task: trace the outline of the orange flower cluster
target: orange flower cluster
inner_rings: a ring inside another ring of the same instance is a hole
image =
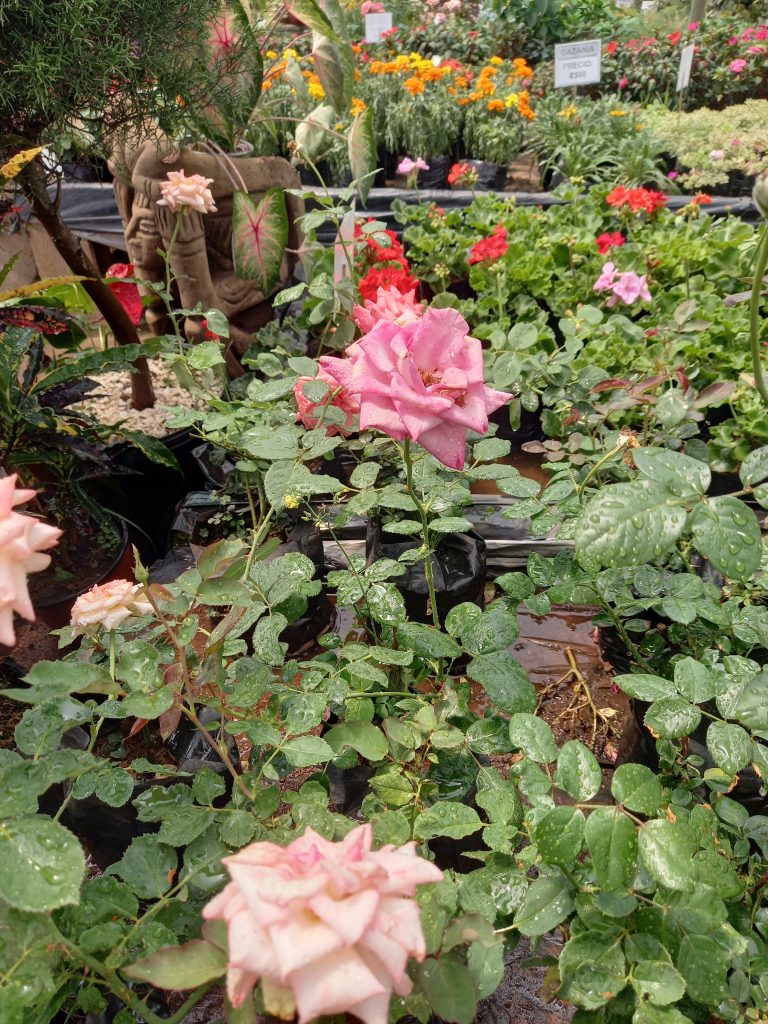
[[[530,105],[530,95],[526,87],[534,72],[523,57],[506,63],[501,57],[493,57],[477,73],[454,60],[444,61],[438,64],[415,53],[407,54],[390,54],[389,60],[377,59],[362,63],[363,72],[373,76],[394,76],[401,79],[404,90],[414,97],[422,95],[432,83],[444,82],[447,93],[461,106],[483,102],[490,112],[501,113],[514,107],[522,117],[533,119],[535,115]]]

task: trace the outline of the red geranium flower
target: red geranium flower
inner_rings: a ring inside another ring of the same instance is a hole
[[[138,325],[141,321],[143,313],[142,301],[136,284],[132,282],[119,280],[124,278],[134,277],[135,268],[133,264],[116,263],[110,266],[106,272],[107,284],[123,307],[134,326]],[[109,280],[111,277],[118,280]]]
[[[668,201],[665,194],[659,191],[643,188],[627,188],[623,186],[616,186],[606,197],[606,204],[616,208],[627,206],[634,213],[645,212],[651,214],[664,207]]]
[[[503,225],[497,225],[490,237],[480,240],[472,246],[468,260],[469,264],[484,262],[502,257],[508,249],[507,238],[507,232]]]
[[[607,44],[607,54],[613,54],[617,51],[618,47],[618,42],[612,41]]]
[[[406,262],[405,265],[388,265],[381,267],[371,267],[360,281],[359,288],[363,302],[367,301],[376,302],[379,288],[394,288],[404,295],[417,290],[418,282],[411,274]]]
[[[712,197],[707,194],[703,193],[698,193],[691,201],[691,205],[699,206],[712,204],[713,200]]]
[[[677,31],[667,36],[669,43],[674,46],[678,44],[681,38],[681,31]]]
[[[600,254],[606,254],[611,248],[624,246],[626,240],[620,232],[607,232],[600,235],[596,238],[596,245]]]
[[[390,228],[376,233],[379,238],[384,234],[389,240],[389,245],[382,244],[372,235],[364,233],[360,224],[355,224],[355,239],[364,243],[358,253],[358,257],[367,267],[387,262],[396,262],[406,265],[403,248],[395,233]],[[374,219],[369,218],[368,224]]]

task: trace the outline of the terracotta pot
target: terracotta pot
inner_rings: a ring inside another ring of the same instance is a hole
[[[90,583],[86,586],[73,592],[65,598],[54,601],[36,601],[34,605],[37,618],[46,623],[51,630],[61,628],[69,624],[73,606],[76,600],[90,589],[95,583]],[[96,581],[95,585],[100,585],[116,579],[133,578],[134,563],[132,550],[128,544],[128,531],[122,520],[115,520],[121,536],[121,542],[118,552],[108,570]]]

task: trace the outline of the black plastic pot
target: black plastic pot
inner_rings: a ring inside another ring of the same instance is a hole
[[[332,178],[330,167],[327,161],[323,160],[319,160],[315,162],[315,168],[300,163],[298,168],[301,184],[315,188],[319,186],[329,186]]]
[[[201,471],[192,454],[194,448],[199,445],[199,438],[193,435],[191,429],[182,429],[167,436],[163,442],[176,458],[179,469],[173,469],[154,462],[138,449],[126,444],[115,445],[108,450],[119,474],[104,484],[99,483],[97,496],[104,505],[125,521],[129,528],[131,542],[137,546],[144,562],[148,562],[162,556],[168,548],[169,533],[177,504],[188,491],[203,486],[204,482]]]
[[[503,191],[506,184],[507,174],[507,166],[481,160],[468,160],[469,165],[474,168],[477,174],[477,181],[474,188],[479,191]]]
[[[438,616],[441,622],[452,608],[464,602],[473,602],[482,608],[486,574],[486,544],[479,535],[471,531],[464,534],[448,534],[440,541],[432,558],[432,565],[436,596]],[[428,609],[428,587],[423,562],[408,567],[406,574],[392,579],[403,596],[409,619],[424,623],[432,623],[432,617]],[[400,539],[399,535],[386,533],[379,520],[370,520],[366,535],[366,557],[368,565],[382,558],[398,559],[404,552],[418,548],[419,542],[413,539]]]
[[[425,159],[430,168],[425,171],[419,171],[417,179],[417,185],[420,190],[439,190],[447,187],[447,180],[450,169],[452,165],[452,158],[449,156],[438,156]]]
[[[502,439],[511,441],[514,446],[518,447],[524,443],[536,440],[542,440],[546,437],[542,426],[541,409],[532,412],[522,408],[520,416],[520,425],[515,430],[510,424],[508,406],[503,406],[489,415],[489,422],[496,424],[498,428],[496,436]]]

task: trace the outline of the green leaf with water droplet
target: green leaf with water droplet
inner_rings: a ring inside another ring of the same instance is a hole
[[[521,750],[534,761],[545,764],[553,762],[557,757],[557,749],[553,733],[549,725],[542,719],[533,714],[523,713],[513,714],[509,727],[510,738],[515,747]]]
[[[611,786],[611,793],[617,801],[630,810],[640,814],[649,815],[655,814],[658,810],[661,802],[661,784],[654,772],[646,766],[637,764],[624,764],[616,767]]]
[[[713,721],[708,728],[706,738],[707,747],[716,765],[733,776],[743,769],[752,760],[752,742],[750,736],[741,726],[723,722]]]
[[[536,692],[523,667],[512,655],[505,651],[500,651],[474,658],[467,669],[467,675],[481,685],[495,706],[510,714],[521,712],[532,712],[536,706]]]
[[[671,681],[655,675],[642,673],[616,676],[614,680],[621,690],[630,696],[643,701],[652,701],[675,695],[677,691],[675,684]]]
[[[600,766],[593,752],[580,741],[572,740],[562,745],[557,757],[557,766],[554,777],[555,785],[570,795],[574,800],[583,801],[592,799],[600,789],[602,778]]]
[[[739,476],[741,481],[745,487],[753,485],[762,481],[768,479],[768,446],[764,446],[750,452],[743,461],[739,470]]]
[[[644,724],[656,737],[667,738],[677,738],[690,735],[698,726],[701,720],[701,713],[698,707],[681,697],[663,698],[650,706],[644,718]]]
[[[678,499],[659,483],[642,478],[633,482],[610,485],[599,491],[589,502],[582,513],[575,532],[576,555],[607,567],[636,565],[657,560],[673,548],[685,525],[687,514]]]
[[[697,883],[697,873],[693,860],[694,848],[689,829],[684,823],[664,820],[653,820],[640,827],[638,838],[639,851],[642,862],[658,884],[668,889],[691,892]]]
[[[561,872],[557,871],[550,874],[540,876],[531,886],[520,909],[515,917],[515,924],[522,935],[533,936],[543,935],[552,930],[572,913],[574,908],[573,887],[569,880]]]
[[[758,521],[753,511],[737,498],[727,495],[709,499],[696,505],[691,516],[691,526],[694,544],[699,552],[711,562],[712,566],[730,579],[746,581],[759,566],[761,558],[761,535]]]
[[[85,873],[85,860],[82,848],[74,835],[57,822],[43,816],[35,816],[0,823],[0,888],[5,902],[20,910],[35,912],[46,912],[62,906],[78,902],[80,889]]]
[[[627,815],[623,813],[617,808],[598,808],[590,813],[585,826],[585,839],[592,858],[592,864],[598,884],[603,888],[609,891],[625,889],[634,872],[637,853],[637,828]]]
[[[583,847],[585,819],[582,811],[572,807],[557,807],[543,815],[536,825],[534,832],[534,838],[544,862],[566,867],[574,864]]]
[[[707,464],[691,457],[667,448],[652,447],[633,449],[632,457],[642,476],[660,484],[667,490],[677,496],[686,496],[705,493],[711,481],[711,473]]]

